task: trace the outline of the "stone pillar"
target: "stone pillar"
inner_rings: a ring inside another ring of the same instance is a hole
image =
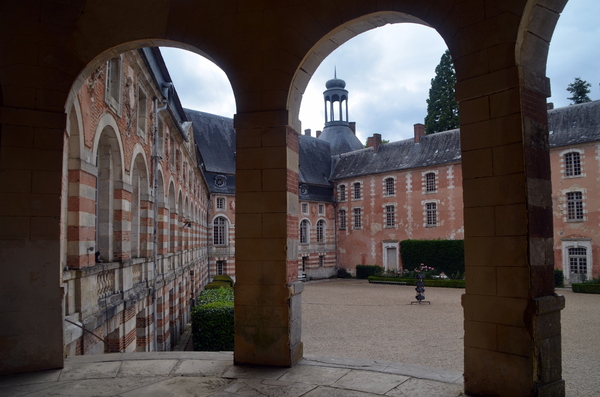
[[[288,111],[269,112],[237,114],[235,120],[237,139],[236,236],[235,333],[234,362],[238,364],[249,364],[279,366],[292,366],[302,358],[300,295],[303,285],[298,282],[297,267],[298,211],[298,133],[287,125]]]
[[[462,300],[465,318],[465,393],[472,395],[521,396],[564,396],[564,383],[561,378],[560,310],[564,307],[564,298],[555,294],[553,284],[552,209],[545,95],[523,88],[516,66],[486,76],[460,82],[457,86],[457,96],[460,101],[465,233],[466,293]],[[475,94],[475,86],[491,88],[488,95]],[[494,85],[494,81],[503,81],[503,87]]]
[[[4,297],[0,309],[0,350],[2,354],[0,361],[0,374],[6,374],[63,367],[63,291],[61,287],[60,225],[61,213],[61,193],[65,115],[61,110],[56,112],[13,108],[4,106],[0,108],[1,137],[0,145],[0,265],[2,269],[0,280],[0,294]]]

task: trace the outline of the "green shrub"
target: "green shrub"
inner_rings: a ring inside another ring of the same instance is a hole
[[[197,304],[195,305],[199,306],[215,302],[234,302],[234,292],[233,288],[222,288],[210,289],[205,289],[198,295]]]
[[[232,278],[228,275],[218,275],[213,278],[213,282],[218,281],[222,282],[226,282],[228,283],[230,287],[232,287],[234,286],[234,282]]]
[[[455,279],[459,279],[463,277],[465,272],[464,255],[464,240],[403,240],[400,245],[400,251],[403,268],[410,271],[420,268],[421,264],[434,268],[436,273],[444,273],[450,278]]]
[[[192,322],[193,346],[195,351],[232,351],[234,346],[234,302],[213,302],[205,305],[193,307],[191,314]]]
[[[436,287],[459,288],[465,288],[465,280],[439,279],[425,279],[424,282],[426,287]],[[369,282],[377,282],[404,283],[407,285],[415,285],[417,280],[414,278],[408,278],[386,277],[370,276],[368,278]]]
[[[349,272],[344,268],[339,268],[337,272],[337,277],[340,278],[352,278],[352,274]]]
[[[377,265],[357,265],[356,268],[356,278],[359,279],[366,279],[370,276],[375,276],[379,275],[383,272],[383,268],[381,266]]]
[[[570,286],[572,287],[572,291],[578,293],[583,293],[600,294],[600,284],[582,283],[574,283]]]
[[[206,284],[204,288],[207,289],[230,288],[231,288],[230,284],[228,282],[224,281],[213,281],[207,284]]]
[[[564,274],[562,270],[558,269],[554,269],[554,286],[557,287],[564,287]]]

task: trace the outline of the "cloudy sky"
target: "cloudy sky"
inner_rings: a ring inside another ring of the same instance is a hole
[[[340,47],[324,60],[313,76],[303,97],[300,114],[303,129],[309,128],[315,131],[324,128],[323,93],[326,81],[333,78],[334,68],[337,69],[337,77],[346,80],[346,88],[349,92],[349,119],[357,122],[357,134],[362,141],[374,133],[381,133],[384,139],[392,141],[410,138],[413,134],[413,125],[424,121],[429,88],[437,65],[447,46],[433,29],[413,24],[394,24],[366,32],[352,39]],[[600,98],[600,0],[570,0],[560,18],[551,43],[546,75],[551,79],[552,97],[547,100],[557,107],[569,105],[567,87],[577,76],[592,84],[590,96],[594,101]],[[163,54],[175,86],[184,107],[230,117],[235,113],[235,103],[231,87],[223,71],[207,60],[190,52],[163,47]]]

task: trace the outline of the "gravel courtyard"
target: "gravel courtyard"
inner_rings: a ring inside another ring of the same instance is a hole
[[[338,280],[308,282],[302,295],[303,337],[305,354],[311,354],[335,357],[366,358],[400,362],[463,371],[463,316],[461,300],[464,289],[426,288],[424,295],[431,305],[410,305],[415,298],[414,286],[371,284],[364,280]],[[598,374],[600,363],[600,295],[571,293],[570,289],[561,289],[557,292],[566,297],[566,308],[562,311],[563,353],[563,378],[566,382],[568,397],[600,396],[600,378]]]

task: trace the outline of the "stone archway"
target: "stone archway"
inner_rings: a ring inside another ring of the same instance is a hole
[[[533,141],[544,129],[542,110],[544,52],[563,0],[542,7],[537,0],[512,0],[503,2],[459,1],[416,2],[412,0],[316,2],[307,0],[275,6],[252,0],[236,3],[208,0],[200,2],[82,1],[67,6],[44,2],[34,6],[13,1],[3,3],[2,19],[8,33],[0,54],[2,159],[5,228],[0,247],[3,275],[0,290],[10,297],[10,310],[2,310],[3,322],[12,324],[2,336],[4,355],[0,373],[60,367],[62,363],[62,293],[60,289],[60,201],[65,112],[70,90],[83,82],[81,76],[118,52],[147,45],[175,45],[188,49],[202,48],[228,74],[236,97],[237,169],[236,263],[240,270],[236,295],[236,363],[291,366],[302,356],[300,306],[301,285],[295,284],[298,230],[297,226],[297,142],[299,97],[318,59],[310,56],[317,48],[323,56],[349,36],[409,14],[439,31],[456,60],[462,131],[468,288],[463,303],[465,310],[465,386],[471,394],[564,395],[560,372],[560,342],[556,337],[560,304],[548,284],[546,255],[548,218],[544,196],[532,193],[547,190],[544,151]],[[34,183],[23,188],[22,179],[43,177],[57,181],[39,192]],[[541,323],[552,333],[540,335]]]

